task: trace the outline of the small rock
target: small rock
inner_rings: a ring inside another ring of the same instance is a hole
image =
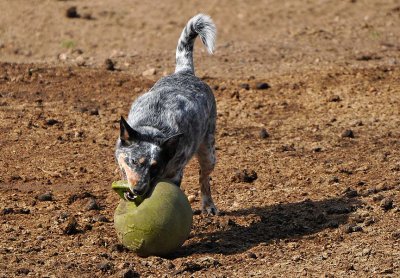
[[[350,188],[346,188],[343,192],[342,194],[346,197],[349,198],[353,198],[358,196],[358,195],[357,191]]]
[[[247,255],[247,257],[253,259],[257,259],[257,258],[256,254],[252,252],[248,252]]]
[[[372,248],[364,248],[362,251],[362,256],[369,256],[370,255],[372,250],[370,249]]]
[[[301,258],[301,256],[299,255],[294,255],[294,257],[293,255],[291,259],[296,262],[300,260]]]
[[[347,130],[346,130],[343,132],[341,136],[344,138],[353,138],[355,137],[353,131],[349,129]]]
[[[100,210],[101,208],[100,206],[94,198],[90,198],[86,206],[86,210]]]
[[[112,251],[117,252],[122,252],[126,249],[125,248],[122,244],[118,243],[116,245],[115,243],[112,247]]]
[[[121,278],[136,278],[140,277],[139,273],[138,273],[135,271],[131,269],[127,269],[129,270],[125,270],[123,271],[121,276],[123,277]]]
[[[110,221],[108,218],[103,215],[99,215],[97,216],[93,219],[97,222],[109,223]]]
[[[105,62],[105,69],[110,71],[114,71],[115,70],[115,66],[114,62],[110,59],[106,59]]]
[[[340,102],[341,100],[340,96],[336,95],[335,95],[333,96],[332,96],[329,98],[329,102]]]
[[[70,217],[66,225],[63,230],[63,233],[69,235],[75,234],[79,232],[77,228],[78,227],[78,223],[75,217],[73,216],[71,217]]]
[[[400,230],[396,231],[392,233],[392,238],[396,240],[400,239]]]
[[[329,181],[330,184],[337,183],[339,183],[339,178],[337,176],[333,176]]]
[[[343,230],[346,234],[347,233],[359,232],[363,230],[362,227],[356,225],[352,223],[353,224],[348,224],[344,226]]]
[[[250,85],[247,83],[244,83],[240,84],[240,87],[246,90],[249,90],[250,89]]]
[[[1,214],[3,215],[10,214],[14,213],[14,209],[12,208],[4,208],[3,210],[2,208],[2,213]]]
[[[25,268],[21,268],[17,269],[16,273],[19,275],[28,275],[30,271],[29,269]]]
[[[77,11],[77,7],[75,6],[73,6],[69,8],[66,11],[66,17],[69,18],[79,18],[80,16]]]
[[[47,192],[45,193],[40,195],[36,198],[40,201],[51,201],[53,200],[53,196],[51,192]]]
[[[264,139],[269,137],[270,136],[266,129],[264,128],[262,128],[259,133],[260,138]]]
[[[52,126],[58,123],[59,123],[59,121],[55,119],[47,119],[46,121],[46,125]]]
[[[196,196],[194,195],[189,195],[188,198],[189,203],[191,203],[195,202],[196,198]]]
[[[385,211],[387,211],[393,208],[393,199],[388,197],[382,200],[380,204],[381,208]]]
[[[85,62],[85,58],[81,55],[75,58],[75,62],[77,66],[85,66],[86,60]]]
[[[109,262],[105,262],[107,263],[99,263],[97,266],[97,268],[101,270],[102,272],[106,272],[112,269],[113,268],[113,264]]]
[[[271,88],[271,87],[268,83],[262,82],[261,83],[257,83],[256,85],[256,89],[261,90],[265,90]]]
[[[155,68],[151,68],[146,70],[144,71],[143,71],[142,75],[145,77],[152,76],[156,74],[156,70]]]
[[[232,178],[232,181],[235,182],[240,182],[251,183],[257,179],[258,178],[257,173],[253,170],[250,171],[250,172],[246,169],[242,170],[240,170],[236,171],[236,172]]]

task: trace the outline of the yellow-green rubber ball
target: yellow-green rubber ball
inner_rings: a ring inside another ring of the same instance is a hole
[[[160,182],[155,187],[150,196],[137,205],[133,202],[121,200],[114,214],[114,222],[118,237],[122,244],[139,255],[145,257],[153,255],[160,256],[168,255],[180,247],[188,237],[191,229],[193,218],[192,210],[187,198],[177,185],[167,182]]]

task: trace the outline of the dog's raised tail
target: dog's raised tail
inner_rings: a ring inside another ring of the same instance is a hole
[[[214,50],[215,43],[216,37],[216,28],[211,18],[207,15],[202,14],[198,14],[189,20],[182,32],[178,42],[176,53],[176,67],[175,72],[188,71],[194,74],[193,55],[193,48],[196,37],[199,35],[203,43],[207,49],[210,54],[212,54]]]

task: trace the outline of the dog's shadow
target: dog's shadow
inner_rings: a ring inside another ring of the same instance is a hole
[[[246,209],[227,212],[218,220],[214,220],[210,223],[204,225],[214,225],[213,232],[205,232],[194,233],[193,238],[176,253],[175,252],[174,257],[184,257],[193,254],[232,254],[241,253],[248,250],[253,247],[262,244],[267,244],[279,239],[294,239],[314,234],[323,230],[331,231],[348,222],[350,214],[356,210],[362,203],[355,198],[338,197],[319,201],[306,200],[301,202],[293,203],[280,204],[264,207],[257,207]],[[250,222],[243,225],[236,223],[236,219],[250,219]]]

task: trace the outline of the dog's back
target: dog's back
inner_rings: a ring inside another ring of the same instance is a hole
[[[178,42],[176,53],[176,69],[174,74],[161,78],[148,92],[137,99],[132,106],[128,118],[128,122],[133,128],[137,127],[138,131],[147,132],[152,132],[151,136],[169,137],[179,133],[184,134],[181,140],[180,148],[178,148],[176,159],[185,162],[185,157],[191,157],[196,151],[207,132],[215,132],[209,128],[211,124],[215,129],[216,107],[214,96],[209,86],[204,82],[195,76],[193,61],[193,48],[196,37],[199,36],[209,52],[212,53],[214,49],[216,29],[208,15],[199,14],[191,19],[184,28]]]

